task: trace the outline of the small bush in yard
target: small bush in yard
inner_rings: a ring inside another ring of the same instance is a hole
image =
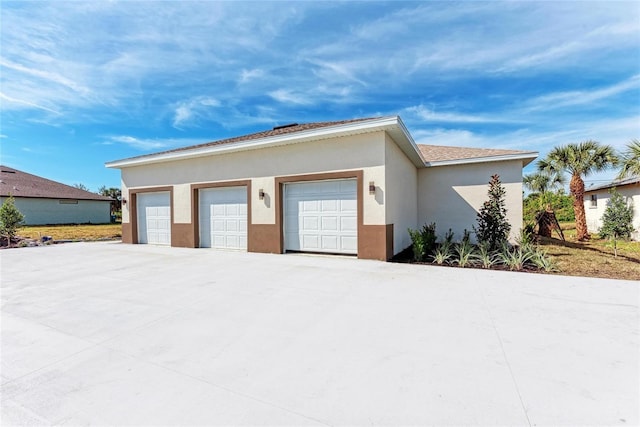
[[[539,270],[542,270],[546,272],[553,272],[558,270],[548,255],[546,250],[541,249],[535,246],[532,250],[530,260],[533,265]]]
[[[8,246],[11,246],[11,239],[16,236],[17,231],[24,222],[24,215],[16,208],[14,198],[10,195],[4,202],[0,208],[0,235],[7,237]]]
[[[623,196],[617,192],[615,188],[610,191],[611,197],[602,218],[602,226],[599,231],[600,237],[608,238],[612,241],[614,249],[614,256],[617,257],[617,241],[620,239],[628,239],[634,230],[633,223],[633,206],[627,204]]]
[[[435,233],[436,227],[435,222],[428,225],[424,225],[420,230],[415,230],[409,229],[408,231],[412,241],[412,246],[414,261],[424,261],[428,255],[432,253],[435,247],[437,238]]]
[[[448,240],[444,240],[442,244],[440,244],[436,250],[433,256],[433,262],[439,265],[448,264],[452,256],[452,243]]]
[[[498,249],[502,244],[507,242],[511,226],[506,217],[507,211],[505,205],[505,201],[506,191],[502,185],[498,174],[491,176],[488,193],[489,198],[483,205],[477,215],[478,228],[474,227],[478,242],[483,243],[488,245],[490,250]]]
[[[463,239],[460,243],[456,244],[454,250],[457,257],[453,261],[459,265],[457,266],[463,267],[472,266],[475,260],[474,255],[474,245],[471,244],[468,238],[467,239]]]
[[[498,254],[501,263],[511,270],[518,271],[523,270],[532,257],[531,248],[528,246],[511,247],[507,244],[503,244],[502,249]]]
[[[499,262],[498,257],[496,252],[489,250],[488,246],[484,244],[480,244],[477,248],[477,250],[474,254],[474,257],[477,262],[482,268],[489,269],[493,267],[493,266]]]

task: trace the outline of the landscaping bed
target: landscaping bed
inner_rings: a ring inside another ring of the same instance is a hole
[[[36,246],[44,244],[83,241],[93,241],[116,240],[121,238],[121,223],[115,223],[113,224],[85,224],[63,225],[24,226],[19,229],[16,238],[12,240],[12,246]],[[4,245],[7,245],[5,240]]]

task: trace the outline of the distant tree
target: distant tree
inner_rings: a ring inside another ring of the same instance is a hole
[[[537,196],[538,207],[534,215],[534,221],[538,228],[538,234],[547,237],[551,237],[552,230],[555,229],[562,235],[554,210],[555,206],[553,205],[554,197],[553,190],[559,188],[564,182],[564,177],[561,173],[553,172],[538,171],[538,172],[524,176],[523,181],[523,185]]]
[[[565,183],[564,176],[560,173],[550,173],[542,171],[538,171],[538,172],[527,175],[523,177],[523,186],[533,193],[538,194],[539,209],[544,209],[547,204],[551,204],[553,200],[553,191],[561,187]]]
[[[15,236],[17,231],[24,222],[24,216],[16,207],[14,198],[10,195],[3,203],[0,209],[0,235],[7,237],[7,246],[11,246],[11,239]]]
[[[122,196],[121,189],[113,187],[109,188],[103,186],[99,188],[98,193],[101,195],[109,197],[113,199],[111,203],[111,214],[113,215],[121,211],[122,207]]]
[[[613,188],[610,191],[611,196],[602,218],[602,226],[599,231],[600,237],[608,238],[613,242],[614,250],[614,256],[617,257],[617,241],[620,239],[628,239],[634,230],[633,223],[633,206],[625,201],[624,197]]]
[[[568,172],[571,176],[569,188],[573,201],[576,223],[577,239],[582,241],[590,238],[586,224],[586,218],[584,206],[584,177],[592,173],[602,171],[618,164],[618,159],[612,147],[607,145],[602,145],[598,142],[589,140],[581,143],[572,143],[565,146],[558,146],[551,150],[546,157],[538,162],[538,170],[550,173],[559,173]]]
[[[72,186],[78,189],[86,191],[90,191],[88,187],[81,183],[77,183]]]
[[[640,140],[634,138],[627,146],[625,151],[621,155],[621,168],[617,178],[622,179],[632,176],[640,177]]]
[[[473,227],[479,243],[484,244],[491,250],[495,250],[507,241],[511,227],[506,217],[507,211],[505,204],[506,191],[502,185],[498,174],[494,174],[490,179],[488,193],[489,198],[483,205],[477,215],[477,219],[478,227]]]

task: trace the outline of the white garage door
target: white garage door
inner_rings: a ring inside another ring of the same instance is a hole
[[[284,216],[285,250],[333,253],[357,254],[357,179],[333,180],[286,184],[284,188]]]
[[[229,187],[199,190],[199,216],[200,238],[200,247],[209,247],[214,248],[247,250],[247,187],[241,187]]]
[[[170,245],[171,241],[171,225],[170,196],[170,192],[155,192],[153,193],[138,193],[137,198],[138,232],[138,243],[165,245]]]

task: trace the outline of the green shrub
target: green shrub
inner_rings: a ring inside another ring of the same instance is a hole
[[[552,272],[557,271],[556,266],[548,255],[546,250],[544,250],[538,247],[533,247],[531,254],[530,261],[533,266],[540,270],[547,272]]]
[[[532,257],[531,247],[527,245],[515,247],[511,247],[507,244],[503,244],[498,256],[500,262],[511,270],[518,271],[523,270]]]
[[[475,252],[474,245],[471,244],[468,238],[466,240],[464,239],[459,243],[455,245],[454,253],[458,256],[453,261],[461,267],[465,267],[474,265],[475,261],[474,254]]]
[[[488,246],[484,244],[477,245],[477,250],[473,255],[478,265],[480,265],[482,268],[489,269],[499,262],[499,260],[496,252],[489,250]]]
[[[489,198],[484,203],[477,215],[477,220],[478,226],[474,228],[479,243],[488,245],[491,250],[499,248],[508,238],[511,226],[506,217],[507,212],[505,199],[506,195],[506,191],[502,185],[498,174],[494,174],[490,179],[488,193]]]
[[[448,240],[444,240],[443,243],[438,246],[433,256],[433,263],[441,265],[450,263],[452,255],[452,242]]]
[[[408,229],[409,234],[412,241],[412,248],[414,261],[424,261],[433,251],[436,245],[436,224],[432,223],[428,225],[425,224],[420,230],[416,230]]]

